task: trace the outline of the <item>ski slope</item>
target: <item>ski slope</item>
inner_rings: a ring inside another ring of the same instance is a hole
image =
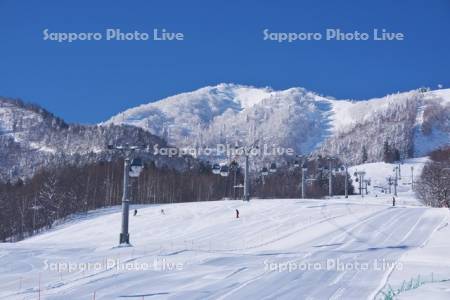
[[[366,196],[335,197],[321,200],[305,199],[272,199],[268,200],[200,202],[144,206],[134,206],[138,211],[137,216],[130,216],[130,228],[132,247],[116,247],[120,228],[120,207],[107,208],[76,216],[51,230],[15,244],[0,244],[0,298],[13,299],[119,299],[384,299],[383,295],[391,289],[403,290],[397,295],[404,299],[421,299],[421,295],[431,295],[444,300],[450,288],[450,273],[448,265],[442,264],[450,248],[447,237],[450,232],[448,224],[449,210],[424,207],[415,199],[411,190],[412,170],[419,175],[427,157],[407,160],[401,165],[402,177],[399,181],[397,206],[392,208],[392,194],[381,193],[381,188],[387,190],[385,179],[392,174],[394,164],[372,163],[351,167],[348,171],[364,170],[372,182]],[[416,278],[419,283],[416,288],[407,288],[404,283]],[[235,209],[240,210],[240,219],[235,218]]]
[[[404,195],[409,193],[408,198],[412,204],[417,202],[411,189],[411,185],[412,181],[416,182],[420,176],[420,175],[425,164],[429,161],[429,157],[418,157],[404,160],[401,164],[393,164],[381,162],[368,163],[349,167],[349,173],[352,177],[356,171],[366,171],[365,179],[371,179],[371,185],[367,187],[371,195],[377,195],[382,193],[382,190],[388,191],[389,187],[387,178],[390,177],[394,180],[395,176],[394,167],[398,166],[400,169],[397,190]],[[355,188],[355,192],[358,192],[358,184],[354,181]],[[391,193],[395,188],[391,185]]]
[[[389,205],[390,197],[381,195],[376,198],[353,196],[348,199],[304,200],[292,199],[254,200],[250,202],[230,201],[186,203],[138,207],[138,215],[130,218],[130,230],[133,247],[116,248],[120,226],[120,207],[97,210],[85,216],[78,216],[50,231],[14,244],[0,244],[0,299],[47,299],[94,299],[128,299],[359,299],[372,298],[384,285],[396,262],[407,252],[420,248],[448,216],[447,210],[427,208],[416,205],[401,205],[394,208]],[[239,209],[241,218],[235,219],[235,209]],[[71,263],[72,271],[64,270]],[[129,271],[124,267],[127,263],[131,266]],[[112,261],[116,261],[116,266],[108,265]],[[361,265],[367,265],[369,269],[362,269]]]

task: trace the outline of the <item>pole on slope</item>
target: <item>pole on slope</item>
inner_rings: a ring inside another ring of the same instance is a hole
[[[411,166],[411,189],[414,190],[414,166]]]
[[[237,200],[236,187],[237,181],[236,183],[237,177],[237,166],[234,167],[234,172],[233,187],[233,199]]]
[[[361,173],[360,176],[360,194],[362,198],[364,197],[363,186],[364,175]]]
[[[363,183],[364,181],[363,189],[365,190],[365,194],[368,195],[368,188],[370,180],[371,179],[364,179]]]
[[[305,193],[305,173],[306,169],[302,164],[301,168],[302,166],[301,173],[301,189],[302,189],[301,193],[302,199],[305,199],[306,198]]]
[[[243,200],[246,201],[250,201],[251,195],[251,189],[250,180],[249,175],[250,177],[249,170],[249,156],[251,153],[252,149],[256,149],[259,147],[254,145],[256,144],[252,144],[251,146],[236,146],[235,149],[242,149],[244,157],[245,157],[244,172],[244,177],[243,196]]]
[[[122,204],[122,209],[121,230],[119,238],[119,245],[130,245],[129,224],[129,207],[130,203],[129,194],[129,177],[138,177],[143,169],[143,165],[141,159],[133,159],[133,162],[130,163],[131,157],[135,150],[143,148],[139,146],[131,146],[126,144],[121,146],[108,145],[108,149],[113,150],[117,150],[121,151],[124,155],[123,185]]]
[[[332,161],[330,158],[329,163],[329,196],[331,197],[333,196],[332,181]]]
[[[394,195],[397,196],[397,192],[398,178],[398,170],[399,170],[398,166],[394,169],[395,171],[394,186]]]
[[[361,181],[361,176],[359,173],[358,178],[359,183],[358,181],[359,185],[358,184],[359,187],[359,194],[361,195],[362,188]]]
[[[120,244],[130,244],[129,233],[129,201],[128,197],[129,187],[129,176],[130,160],[129,156],[124,159],[124,165],[123,184],[122,207],[122,218],[120,238]]]
[[[300,155],[296,155],[296,157],[300,160],[296,160],[294,163],[294,167],[299,168],[300,168],[301,174],[300,182],[301,192],[301,199],[305,199],[306,197],[306,188],[305,184],[306,180],[307,164],[306,162],[307,160],[304,156]]]
[[[348,167],[349,166],[345,165],[345,198],[348,198]]]
[[[249,156],[246,150],[245,153],[245,159],[244,178],[244,201],[248,201],[250,200],[250,196],[249,175]]]
[[[363,190],[364,186],[363,185],[364,177],[366,173],[365,171],[356,171],[355,173],[355,177],[357,177],[359,185],[359,193],[363,199],[364,196]]]

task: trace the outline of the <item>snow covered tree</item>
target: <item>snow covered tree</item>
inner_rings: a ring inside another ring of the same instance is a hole
[[[431,161],[426,164],[423,169],[419,179],[415,186],[415,192],[419,199],[426,205],[437,207],[450,207],[450,146],[449,148],[441,149],[435,151],[430,154]]]
[[[391,155],[391,150],[389,144],[387,140],[384,141],[383,150],[383,161],[387,163],[391,163],[392,162]]]
[[[393,161],[397,161],[397,162],[401,160],[401,156],[400,151],[396,148],[394,148],[393,153]]]
[[[362,151],[362,163],[363,163],[367,162],[368,158],[367,150],[365,146],[363,146]]]

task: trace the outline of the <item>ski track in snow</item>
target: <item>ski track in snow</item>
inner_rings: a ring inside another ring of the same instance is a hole
[[[372,267],[368,270],[352,269],[337,270],[332,268],[284,271],[268,270],[266,265],[294,263],[302,265],[338,261],[344,264],[358,262],[373,265],[375,261],[394,263],[407,251],[421,246],[442,222],[443,217],[428,208],[407,206],[394,208],[384,204],[388,199],[367,197],[362,201],[356,196],[349,199],[305,200],[257,200],[246,203],[239,201],[223,201],[165,205],[166,216],[159,215],[160,206],[140,207],[138,217],[131,218],[131,239],[134,247],[114,248],[120,223],[119,210],[109,210],[110,214],[98,214],[65,224],[51,231],[15,244],[0,244],[0,299],[37,299],[39,289],[38,280],[40,273],[42,299],[92,299],[94,291],[97,299],[189,299],[364,299],[372,297],[384,285],[392,269],[391,265],[379,271]],[[122,262],[153,262],[154,258],[183,263],[183,270],[160,271],[156,270],[132,271],[109,269],[59,273],[44,269],[45,261],[99,262],[111,257],[120,257]],[[241,210],[241,219],[234,219],[234,208]]]

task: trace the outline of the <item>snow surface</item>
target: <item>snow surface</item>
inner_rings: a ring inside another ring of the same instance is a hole
[[[274,199],[268,200],[203,202],[142,206],[135,206],[138,210],[138,216],[130,216],[130,228],[132,247],[116,247],[120,225],[120,207],[115,207],[98,210],[85,215],[79,215],[47,232],[14,244],[0,244],[0,299],[37,299],[40,293],[42,299],[94,299],[132,299],[365,299],[380,298],[388,286],[396,287],[419,274],[425,277],[434,272],[436,281],[450,277],[446,256],[450,248],[448,237],[449,212],[445,209],[437,209],[420,206],[409,189],[405,188],[399,194],[397,207],[391,207],[391,195],[377,194],[373,189],[363,200],[359,195],[319,200],[307,199]],[[449,286],[443,282],[424,284],[417,288],[398,295],[406,299],[426,295],[432,299],[446,298]],[[356,167],[365,170],[373,180],[387,177],[380,169],[380,165],[368,164]],[[127,270],[104,266],[113,259],[141,269],[150,266],[145,270]],[[77,270],[59,272],[54,268],[58,262],[62,268],[67,263],[80,264]],[[418,169],[425,159],[406,162]],[[241,218],[235,219],[235,209],[239,209]],[[92,269],[82,270],[89,262]],[[387,172],[393,172],[391,166],[385,166]]]
[[[424,246],[409,251],[403,255],[398,264],[402,266],[401,270],[392,272],[389,278],[389,286],[393,289],[401,289],[403,285],[405,291],[398,294],[398,299],[415,299],[419,300],[426,299],[440,300],[449,299],[450,295],[450,262],[448,258],[450,247],[450,229],[448,217],[436,230],[429,241]],[[416,287],[409,289],[408,285],[412,283]]]
[[[400,166],[400,176],[398,180],[398,192],[408,193],[413,201],[416,202],[414,196],[411,192],[411,184],[412,180],[417,181],[422,171],[422,168],[429,159],[426,157],[421,157],[404,160],[401,164],[397,165],[382,162],[370,163],[349,167],[349,173],[353,176],[355,171],[366,171],[365,179],[371,179],[371,185],[367,187],[371,194],[379,195],[382,194],[382,190],[387,191],[389,187],[387,179],[388,177],[395,178],[394,166]],[[352,182],[355,186],[355,192],[358,192],[358,183]],[[394,187],[392,186],[392,192],[394,191]]]
[[[390,291],[396,291],[396,299],[414,299],[421,300],[426,298],[439,300],[449,299],[450,295],[450,263],[448,260],[448,254],[450,250],[450,232],[449,219],[450,215],[447,209],[442,209],[432,213],[444,216],[441,223],[424,243],[419,247],[410,250],[404,253],[396,263],[396,268],[389,273],[386,283],[379,293],[376,294],[376,299],[385,299],[385,295]],[[405,160],[400,166],[402,177],[399,181],[398,191],[400,196],[396,200],[400,205],[419,206],[420,204],[415,198],[411,190],[411,184],[412,176],[411,167],[413,167],[416,181],[424,165],[429,160],[426,156],[419,158]],[[392,170],[394,165],[380,162],[361,165],[349,168],[349,172],[352,173],[357,170],[362,170],[367,172],[366,178],[372,179],[372,184],[369,188],[370,195],[383,195],[380,191],[380,186],[387,191],[386,176],[394,176]],[[392,199],[384,196],[384,200],[386,204],[391,203]],[[378,202],[382,201],[383,196]]]

